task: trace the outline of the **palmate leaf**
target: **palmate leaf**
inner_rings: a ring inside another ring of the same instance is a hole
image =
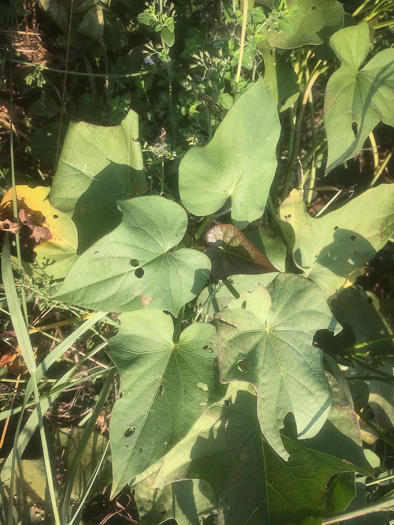
[[[255,387],[258,400],[258,412],[261,428],[270,445],[284,458],[288,456],[280,437],[279,431],[287,414],[292,412],[296,423],[298,437],[306,438],[313,437],[322,427],[326,419],[331,403],[330,389],[322,367],[322,351],[313,346],[313,337],[316,331],[322,329],[334,329],[336,324],[330,312],[324,297],[316,285],[302,277],[291,275],[278,275],[266,289],[260,286],[253,292],[242,294],[239,299],[232,301],[227,308],[216,315],[216,319],[219,341],[219,362],[221,381],[226,383],[233,381],[247,381]]]
[[[123,215],[122,223],[113,231],[101,239],[80,256],[67,275],[61,288],[54,297],[59,300],[98,310],[122,312],[148,308],[167,310],[176,315],[181,307],[196,296],[202,289],[209,275],[210,263],[207,256],[195,250],[184,248],[172,251],[182,239],[187,228],[187,216],[185,211],[176,203],[159,196],[148,196],[122,201],[118,203]]]
[[[342,5],[336,0],[287,0],[288,13],[284,12],[283,17],[268,24],[266,29],[262,31],[272,48],[290,49],[309,44],[318,45],[328,39],[332,34],[343,26],[344,16],[344,10]]]
[[[343,29],[332,36],[330,44],[341,62],[341,67],[329,79],[326,90],[325,101],[324,120],[328,143],[328,151],[327,172],[358,154],[361,150],[368,135],[375,127],[381,121],[394,127],[394,106],[392,102],[394,98],[394,49],[386,49],[376,54],[365,66],[360,69],[370,49],[369,25],[365,22],[356,26]]]
[[[206,240],[208,247],[206,252],[212,263],[212,278],[224,279],[231,275],[240,274],[261,274],[265,273],[278,272],[265,255],[235,226],[231,224],[217,224],[206,233]]]
[[[143,167],[142,154],[138,136],[138,115],[131,110],[120,125],[111,127],[98,126],[82,122],[74,123],[70,125],[63,147],[58,166],[49,197],[51,204],[72,217],[78,229],[79,252],[83,251],[95,241],[115,228],[121,222],[121,214],[116,204],[118,200],[129,198],[145,192],[147,188]]]
[[[134,496],[138,509],[141,525],[159,525],[173,519],[179,524],[187,523],[189,525],[201,525],[208,516],[216,513],[216,497],[210,484],[204,480],[185,480],[170,484],[163,487],[153,488],[154,481],[161,466],[162,459],[136,478],[132,488],[135,491]]]
[[[215,361],[217,356],[215,329],[211,324],[195,323],[183,331],[178,342],[173,342],[173,323],[171,317],[158,310],[127,313],[121,316],[121,327],[118,334],[109,341],[110,350],[109,354],[120,372],[122,397],[116,401],[111,418],[110,432],[113,466],[113,495],[136,476],[156,462],[184,436],[195,421],[205,409],[207,405],[218,399],[223,388],[219,385]]]
[[[348,279],[368,262],[386,243],[394,231],[394,185],[382,184],[376,188],[370,189],[337,210],[328,213],[320,218],[313,218],[309,216],[302,199],[297,190],[293,190],[286,200],[282,203],[280,209],[281,225],[283,233],[288,240],[288,245],[292,247],[294,260],[297,266],[304,271],[304,275],[308,277],[320,287],[326,296],[330,296],[342,287]]]
[[[289,457],[287,462],[275,453],[262,437],[256,411],[256,398],[243,383],[233,383],[222,401],[211,407],[199,418],[186,437],[166,455],[155,482],[156,487],[183,479],[205,479],[212,485],[218,501],[218,525],[267,525],[271,523],[303,523],[320,524],[325,511],[325,490],[329,479],[336,472],[356,471],[370,475],[371,469],[365,459],[361,445],[360,434],[356,416],[341,389],[336,386],[333,393],[334,400],[329,417],[320,434],[313,439],[298,441],[292,434],[291,423],[286,424],[286,434],[282,433],[283,442]]]
[[[204,147],[194,147],[189,150],[181,161],[179,171],[179,183],[180,195],[184,205],[192,213],[199,216],[207,215],[215,212],[223,206],[230,197],[232,206],[231,213],[232,218],[242,228],[263,214],[276,167],[276,147],[280,132],[280,126],[277,108],[261,78],[245,92],[236,102],[220,124],[212,140]]]

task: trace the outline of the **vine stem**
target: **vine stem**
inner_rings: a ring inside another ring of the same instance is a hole
[[[392,156],[394,152],[394,146],[393,146],[390,152],[389,152],[384,160],[380,166],[375,172],[374,177],[370,184],[370,187],[373,187],[386,167]]]
[[[248,1],[250,0],[243,0],[243,9],[242,20],[241,35],[240,48],[240,52],[235,82],[237,84],[239,83],[242,64],[244,48],[245,40],[246,29],[248,9]]]
[[[378,150],[375,138],[373,133],[372,131],[369,135],[369,138],[372,150],[374,165],[374,171],[376,171],[378,169],[379,165],[379,157]]]
[[[292,150],[292,152],[287,164],[284,181],[281,194],[282,202],[287,197],[290,187],[293,168],[297,158],[299,149],[302,123],[303,118],[306,106],[307,105],[312,88],[319,76],[329,69],[330,66],[325,66],[319,69],[318,67],[321,61],[319,61],[306,86],[296,120],[296,124],[294,134],[294,144]]]
[[[136,73],[116,74],[108,75],[104,73],[98,73],[82,72],[70,70],[59,69],[46,66],[39,63],[33,63],[12,58],[8,61],[18,64],[33,67],[39,67],[41,71],[46,71],[58,73],[65,75],[83,76],[88,77],[117,79],[118,78],[128,78],[144,76],[150,73],[148,71],[144,71]]]

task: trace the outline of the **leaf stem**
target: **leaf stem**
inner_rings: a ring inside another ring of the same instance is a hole
[[[173,341],[176,342],[179,340],[179,336],[180,336],[183,319],[184,319],[185,305],[180,309],[178,315],[174,329],[174,332]]]
[[[237,71],[235,79],[235,83],[238,84],[240,77],[241,70],[244,50],[245,38],[247,20],[248,8],[248,0],[243,0],[243,6],[242,21],[241,34],[240,49],[240,53],[238,62]]]
[[[298,156],[300,142],[302,121],[307,103],[313,86],[319,76],[329,69],[330,66],[324,66],[320,68],[318,67],[321,61],[319,61],[305,88],[301,104],[299,108],[296,120],[296,126],[294,134],[294,143],[290,157],[289,157],[286,169],[281,195],[282,202],[287,197],[290,189],[293,168]]]
[[[233,296],[237,299],[241,296],[240,295],[238,292],[231,283],[231,282],[224,278],[223,283]]]

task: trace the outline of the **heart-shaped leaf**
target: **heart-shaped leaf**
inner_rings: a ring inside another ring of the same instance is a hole
[[[180,163],[179,176],[180,195],[184,205],[191,213],[201,216],[214,213],[226,203],[227,199],[231,199],[232,208],[231,213],[232,219],[239,222],[238,226],[243,227],[263,214],[269,191],[276,169],[276,147],[280,132],[280,126],[277,109],[262,79],[260,79],[241,96],[229,111],[218,128],[212,140],[204,147],[195,147],[190,149]]]
[[[173,250],[185,234],[187,223],[187,213],[176,203],[159,196],[149,196],[122,201],[118,203],[123,215],[121,224],[83,253],[71,268],[55,298],[67,302],[98,310],[122,312],[146,308],[167,310],[176,315],[181,307],[196,296],[201,290],[209,275],[210,263],[207,256],[195,250],[185,248]]]
[[[111,359],[115,362],[121,377],[121,387],[122,397],[116,401],[111,418],[110,434],[113,465],[113,494],[117,493],[136,476],[156,462],[184,436],[209,403],[217,399],[221,391],[217,376],[216,357],[216,336],[214,327],[210,324],[200,323],[193,324],[183,331],[178,342],[173,342],[173,323],[171,317],[160,311],[140,311],[122,315],[120,332],[109,341]]]
[[[283,233],[288,240],[288,245],[292,247],[294,260],[298,267],[304,271],[306,275],[317,284],[328,297],[334,293],[344,285],[347,279],[361,268],[384,246],[394,230],[394,185],[383,184],[375,188],[367,191],[340,208],[317,219],[310,217],[297,190],[293,190],[286,200],[282,203],[280,209],[281,225]]]
[[[212,277],[222,279],[234,274],[260,274],[274,272],[279,272],[270,262],[266,256],[249,240],[245,236],[236,226],[229,224],[217,224],[207,232],[206,237],[208,248],[206,252],[212,263]]]
[[[368,135],[380,121],[390,126],[394,126],[394,67],[394,49],[386,49],[376,54],[364,67],[360,69],[370,49],[369,25],[365,22],[356,26],[343,29],[331,37],[330,44],[341,62],[341,67],[329,79],[326,90],[325,101],[324,120],[328,143],[328,151],[327,172],[358,154],[361,150]]]
[[[258,413],[262,431],[270,444],[282,457],[287,458],[288,454],[281,441],[279,431],[287,414],[292,412],[296,423],[298,437],[307,438],[313,437],[322,427],[326,419],[331,403],[330,389],[322,367],[322,351],[313,346],[313,337],[316,331],[322,329],[334,329],[336,323],[330,312],[325,298],[317,286],[303,277],[292,275],[278,275],[266,289],[260,286],[254,292],[242,294],[239,299],[232,301],[228,308],[217,314],[216,319],[219,341],[219,363],[221,380],[226,383],[233,381],[247,381],[256,388],[258,399]]]
[[[142,155],[138,135],[138,115],[131,110],[119,126],[106,127],[80,122],[71,124],[67,133],[59,163],[49,196],[51,204],[72,217],[78,229],[79,252],[83,251],[99,238],[114,229],[121,222],[121,214],[116,203],[119,199],[126,199],[145,192],[147,188],[143,167]]]
[[[207,410],[194,425],[186,437],[171,450],[165,458],[155,483],[155,486],[184,479],[206,479],[212,485],[218,500],[218,525],[263,525],[271,523],[305,523],[314,518],[320,523],[325,510],[324,497],[328,480],[335,472],[356,470],[365,474],[371,473],[359,442],[360,434],[355,413],[351,415],[346,397],[340,389],[334,390],[334,403],[328,420],[319,435],[315,439],[298,441],[291,434],[291,428],[282,437],[289,457],[287,462],[278,456],[262,438],[256,412],[256,398],[240,383],[233,383],[224,399]],[[348,428],[345,434],[335,426],[337,421],[348,421]]]
[[[336,0],[287,0],[285,9],[280,18],[268,23],[267,27],[263,32],[265,37],[273,48],[291,49],[309,44],[318,45],[328,39],[330,35],[337,31],[343,26],[344,16],[344,10],[342,5]]]

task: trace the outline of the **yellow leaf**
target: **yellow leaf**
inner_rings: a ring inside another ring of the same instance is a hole
[[[31,266],[35,272],[45,272],[46,275],[55,279],[62,279],[77,257],[77,248],[78,240],[76,227],[72,219],[52,206],[48,199],[50,188],[41,186],[33,189],[26,185],[16,186],[18,205],[18,210],[25,210],[23,216],[27,215],[36,226],[41,229],[47,228],[50,234],[47,238],[43,238],[35,247],[36,258],[34,262]],[[12,200],[12,188],[4,196],[1,203],[3,205]],[[29,227],[32,228],[29,221]]]

